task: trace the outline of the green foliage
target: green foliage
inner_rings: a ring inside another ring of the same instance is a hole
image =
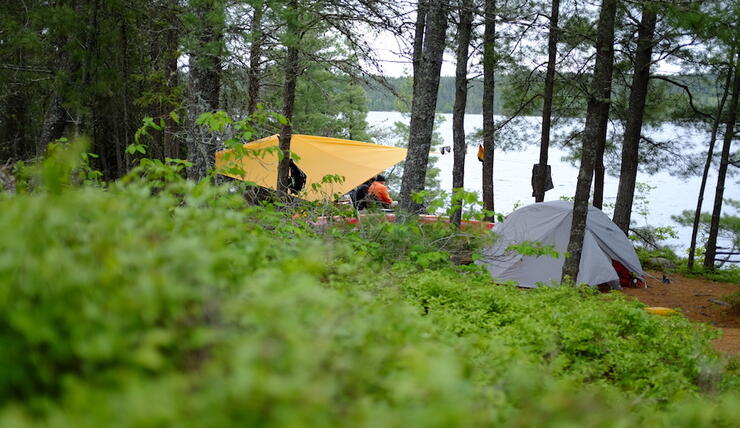
[[[728,310],[736,315],[740,315],[740,290],[739,290],[723,297],[723,300],[730,304],[730,308]]]
[[[632,211],[642,218],[642,225],[638,225],[636,220],[630,228],[631,232],[628,237],[639,246],[647,246],[652,249],[660,251],[661,247],[660,242],[670,238],[677,239],[679,235],[673,226],[656,226],[648,224],[648,219],[650,207],[650,194],[656,187],[645,183],[637,182],[636,185]]]
[[[661,266],[652,264],[649,260],[655,258],[664,258],[678,265],[682,263],[682,261],[676,253],[668,247],[655,248],[643,246],[637,246],[635,249],[643,267],[650,269],[661,269]]]
[[[364,88],[368,101],[368,107],[370,111],[400,111],[399,102],[405,105],[408,111],[410,97],[403,93],[410,85],[410,77],[385,77],[388,83],[401,98],[400,100],[386,88],[374,82],[367,83]],[[454,84],[455,76],[441,76],[437,104],[437,113],[451,113],[454,105],[455,89]],[[483,84],[480,78],[470,79],[466,108],[466,112],[472,114],[481,114]],[[499,87],[506,88],[508,76],[502,76],[496,84],[497,94],[494,100],[494,109],[497,114],[502,114],[504,101],[498,93]]]
[[[681,316],[662,318],[647,314],[640,303],[615,293],[603,295],[586,288],[567,287],[527,290],[494,285],[481,267],[450,264],[456,249],[482,246],[491,234],[463,233],[442,223],[427,225],[365,221],[359,226],[331,227],[317,230],[288,207],[246,206],[240,195],[225,188],[181,179],[178,162],[141,162],[135,173],[105,189],[91,186],[62,186],[57,193],[42,191],[0,197],[0,415],[0,426],[26,427],[161,426],[379,426],[730,426],[740,418],[740,398],[732,389],[739,376],[710,350],[711,328],[693,324]],[[49,175],[72,173],[49,165]],[[701,391],[728,388],[710,398]]]
[[[696,276],[708,279],[714,281],[731,283],[736,284],[740,284],[740,267],[733,265],[728,266],[720,269],[708,270],[704,269],[703,266],[695,266],[692,272],[685,271],[684,274],[688,276]]]
[[[734,249],[740,247],[740,216],[737,215],[740,210],[736,207],[737,201],[729,200],[726,202],[724,212],[720,218],[718,236],[732,244]],[[711,213],[705,212],[700,214],[699,223],[699,229],[701,240],[706,241],[711,220]],[[673,220],[682,226],[691,227],[693,226],[695,212],[690,210],[684,210],[680,216],[672,216]],[[734,208],[734,212],[728,212],[729,208]]]
[[[541,242],[523,241],[518,244],[512,244],[507,247],[505,251],[507,252],[511,251],[515,251],[521,255],[538,257],[542,256],[546,256],[554,258],[559,258],[560,254],[553,245],[543,245]]]
[[[687,259],[678,255],[668,247],[655,248],[644,246],[636,246],[636,251],[642,266],[647,269],[664,270],[662,265],[651,262],[651,259],[658,258],[664,258],[673,262],[676,266],[675,271],[690,277],[701,277],[709,280],[736,284],[740,284],[740,267],[733,265],[724,266],[720,269],[708,270],[704,269],[701,263],[704,251],[703,247],[698,247],[696,254],[696,263],[693,270],[689,271],[687,267]]]
[[[502,343],[524,353],[515,357],[546,366],[549,373],[586,383],[604,381],[626,392],[641,392],[646,400],[660,400],[697,387],[693,384],[711,364],[706,358],[708,347],[692,348],[696,338],[713,336],[708,329],[694,329],[686,318],[657,319],[644,312],[641,304],[628,300],[617,293],[602,295],[588,287],[543,287],[526,293],[510,287],[486,287],[479,277],[461,276],[453,271],[409,277],[404,285],[444,329],[460,336],[488,336],[492,334]]]
[[[90,162],[98,156],[88,152],[89,142],[85,137],[69,141],[65,137],[47,145],[47,150],[44,157],[29,164],[21,163],[16,164],[17,190],[21,192],[30,191],[45,191],[55,194],[60,193],[67,188],[84,184],[95,185],[99,184],[102,174],[91,167]]]

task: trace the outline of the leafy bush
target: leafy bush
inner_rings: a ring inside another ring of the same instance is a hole
[[[684,317],[658,318],[645,313],[642,304],[626,299],[619,293],[602,295],[590,288],[544,287],[526,292],[510,287],[490,287],[485,277],[438,271],[432,274],[408,276],[401,286],[429,314],[456,335],[496,336],[501,342],[518,349],[524,349],[533,363],[544,364],[550,373],[584,382],[607,382],[628,392],[641,394],[645,399],[666,400],[681,391],[695,390],[700,377],[713,370],[707,338],[716,337],[707,327],[692,324]]]
[[[723,300],[730,304],[729,311],[737,315],[740,315],[740,290],[723,297]]]
[[[641,264],[644,268],[649,269],[662,270],[663,266],[651,262],[651,259],[660,258],[666,259],[674,263],[678,268],[681,264],[685,265],[687,261],[680,259],[670,248],[666,247],[658,249],[651,249],[644,247],[636,247],[635,249]]]
[[[693,273],[686,271],[682,272],[688,276],[695,276],[705,278],[714,281],[731,283],[736,284],[740,284],[740,267],[731,264],[730,266],[721,268],[722,269],[707,270],[701,266],[695,266]]]
[[[332,228],[317,232],[302,216],[268,207],[246,206],[238,194],[204,183],[192,183],[160,170],[175,165],[149,164],[132,176],[105,189],[67,184],[60,191],[0,196],[0,386],[0,426],[27,427],[306,425],[425,426],[476,425],[531,426],[587,425],[730,426],[740,418],[740,398],[730,389],[738,384],[737,372],[725,371],[708,344],[714,333],[679,316],[664,319],[647,315],[637,302],[569,287],[528,291],[494,285],[478,266],[454,266],[445,250],[457,239],[475,247],[479,238],[450,238],[450,228],[384,223],[356,229]],[[731,390],[712,399],[701,394],[720,384]]]

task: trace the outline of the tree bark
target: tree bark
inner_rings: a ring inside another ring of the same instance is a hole
[[[432,2],[428,6],[427,24],[424,39],[424,44],[419,67],[419,73],[414,76],[416,89],[412,106],[409,134],[409,141],[401,187],[399,202],[401,209],[411,213],[417,213],[423,211],[423,206],[412,200],[412,195],[424,189],[425,180],[434,122],[442,59],[445,46],[445,38],[448,22],[447,17],[449,6],[449,0]]]
[[[0,106],[0,127],[0,167],[8,160],[15,161],[28,158],[35,150],[33,143],[28,136],[30,129],[25,125],[31,122],[29,107],[32,101],[29,94],[23,89],[15,90],[3,99],[4,106]],[[8,145],[3,148],[6,143]]]
[[[297,19],[297,1],[293,0],[289,3],[288,30],[288,44],[285,68],[285,76],[283,92],[283,115],[288,121],[282,126],[279,145],[282,155],[278,167],[276,188],[279,192],[288,195],[291,138],[293,132],[292,123],[295,101],[296,87],[299,70],[299,60],[298,41],[299,37],[296,19]]]
[[[123,130],[123,145],[127,145],[133,142],[130,136],[129,99],[129,83],[130,73],[129,66],[128,31],[127,20],[122,15],[121,20],[121,47],[122,53],[121,60],[123,80],[121,90],[121,108],[122,120],[121,126]],[[116,158],[117,176],[122,176],[125,172],[129,170],[131,157],[126,155],[123,151],[126,147],[120,147],[120,139],[116,140],[117,147],[114,148],[116,152]]]
[[[611,79],[614,49],[614,25],[616,12],[617,0],[602,0],[597,33],[596,56],[596,62],[589,95],[587,113],[582,145],[582,155],[576,190],[568,251],[569,255],[566,259],[563,267],[562,278],[577,281],[587,218],[589,196],[600,129],[600,123],[603,112],[603,105],[607,103],[607,112],[611,85]]]
[[[657,17],[655,6],[648,1],[643,7],[643,12],[638,32],[637,49],[635,59],[634,70],[622,148],[620,177],[613,219],[614,223],[628,236],[638,167],[639,144],[650,75],[650,69],[652,53],[653,38]]]
[[[535,177],[535,202],[540,202],[544,201],[546,180],[547,176],[546,170],[548,161],[551,122],[554,87],[555,70],[557,54],[559,10],[560,0],[552,0],[548,44],[548,63],[546,72],[543,99],[540,152],[538,173]]]
[[[737,114],[738,98],[740,90],[740,53],[736,53],[734,62],[735,66],[734,74],[732,95],[729,108],[718,174],[714,204],[708,237],[705,249],[704,267],[711,270],[715,268],[716,247],[725,185],[726,176],[728,167],[730,150],[734,136],[734,128]]]
[[[67,121],[67,114],[62,104],[64,100],[57,93],[52,94],[50,103],[45,112],[42,130],[36,145],[36,155],[40,156],[44,154],[49,143],[61,137],[63,134]]]
[[[694,265],[697,236],[700,222],[701,212],[709,171],[712,161],[715,143],[717,139],[717,135],[721,122],[722,114],[731,87],[734,68],[730,65],[726,78],[723,94],[720,100],[714,120],[711,131],[708,152],[702,176],[692,228],[692,234],[688,256],[687,267],[690,272],[693,271]]]
[[[254,9],[250,26],[251,30],[250,63],[248,75],[248,100],[247,114],[251,115],[255,112],[259,97],[259,93],[261,77],[260,60],[261,60],[264,37],[262,30],[262,18],[264,11],[264,6],[261,4],[257,4]]]
[[[412,57],[413,80],[412,85],[412,111],[413,109],[413,103],[417,96],[417,88],[421,73],[422,55],[424,43],[424,38],[426,26],[427,12],[427,0],[419,0],[417,6],[417,14],[416,18]]]
[[[483,52],[483,98],[482,102],[484,159],[482,165],[482,194],[485,210],[494,212],[494,187],[493,176],[495,143],[494,138],[494,112],[495,48],[495,22],[496,4],[495,0],[486,0],[484,7],[484,29]],[[493,215],[485,217],[489,221],[493,219]]]
[[[162,65],[166,76],[166,89],[168,94],[175,93],[178,83],[178,53],[179,41],[181,34],[181,27],[172,23],[165,33],[165,41],[164,45],[165,59],[165,63]],[[181,158],[181,152],[180,141],[175,137],[175,133],[180,125],[170,117],[170,113],[177,104],[171,103],[164,109],[162,109],[161,114],[166,115],[165,122],[166,127],[163,133],[163,140],[165,157],[176,159]],[[178,0],[168,0],[169,5],[168,10],[174,22],[177,15]]]
[[[277,188],[279,192],[288,193],[290,155],[291,139],[293,131],[292,126],[298,70],[298,48],[294,46],[288,47],[285,72],[286,73],[284,85],[283,102],[283,115],[288,121],[281,127],[280,142],[279,146],[283,154],[278,166],[278,177]]]
[[[453,110],[453,161],[452,182],[453,192],[457,190],[464,190],[464,165],[467,146],[465,140],[464,118],[467,100],[468,84],[467,71],[469,48],[472,30],[473,10],[472,0],[459,0],[459,17],[460,21],[458,29],[457,40],[458,44],[456,54],[455,100]],[[451,219],[455,225],[460,226],[462,213],[462,205],[459,200],[455,201],[453,193],[453,200],[456,208]]]
[[[223,11],[218,10],[220,4],[219,0],[212,0],[203,2],[193,7],[199,23],[197,47],[190,54],[188,120],[190,127],[187,140],[188,160],[192,163],[192,167],[188,168],[188,179],[198,180],[206,177],[209,169],[213,166],[215,153],[217,146],[217,141],[210,131],[196,125],[196,120],[203,113],[217,110],[219,105],[223,33],[222,23],[213,17]]]
[[[66,95],[73,84],[70,80],[76,76],[80,69],[81,65],[78,59],[72,57],[66,46],[72,39],[73,35],[67,35],[66,39],[59,40],[59,45],[56,50],[57,53],[52,61],[55,75],[65,75],[67,78],[62,81],[57,80],[53,87],[49,102],[45,112],[41,131],[36,142],[36,155],[40,156],[44,154],[49,143],[62,137],[67,124],[70,120],[70,115],[64,106],[66,99]],[[73,9],[78,16],[84,16],[84,12],[79,4],[74,4]]]
[[[150,56],[157,60],[153,65],[154,71],[161,74],[163,78],[157,89],[162,95],[153,107],[151,115],[157,124],[164,119],[164,129],[151,133],[156,147],[147,155],[154,156],[163,161],[167,158],[177,159],[181,157],[179,144],[178,140],[174,137],[177,130],[178,124],[170,115],[177,107],[177,102],[173,101],[177,85],[178,74],[177,69],[177,61],[180,54],[178,50],[181,30],[178,24],[178,0],[167,0],[154,12],[159,14],[157,19],[168,24],[161,32],[158,38],[152,41]],[[127,127],[126,132],[128,140],[129,131]],[[124,73],[127,82],[128,73]]]
[[[603,201],[605,170],[603,161],[605,149],[608,119],[608,115],[609,105],[607,104],[605,113],[603,104],[599,109],[600,113],[599,114],[600,121],[598,127],[596,146],[594,154],[594,180],[592,205],[599,209],[603,209]]]
[[[598,95],[598,102],[596,108],[598,119],[597,130],[595,134],[594,151],[594,169],[593,173],[594,177],[593,196],[592,204],[600,210],[603,206],[604,182],[605,170],[603,159],[605,150],[607,133],[609,116],[614,51],[613,47],[614,39],[614,25],[612,22],[611,37],[609,42],[610,48],[606,53],[609,57],[604,59],[604,63],[608,68],[608,78],[603,84]],[[599,43],[597,35],[597,47]]]

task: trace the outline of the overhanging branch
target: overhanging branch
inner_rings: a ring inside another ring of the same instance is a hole
[[[701,111],[695,106],[693,102],[693,98],[692,94],[690,90],[687,86],[669,78],[664,76],[656,75],[652,75],[651,78],[662,80],[672,84],[681,88],[685,91],[689,98],[689,102],[690,106],[695,113],[709,119],[713,119],[713,116],[710,115]]]

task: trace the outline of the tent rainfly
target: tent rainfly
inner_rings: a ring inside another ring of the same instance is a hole
[[[550,201],[525,206],[509,214],[503,223],[496,226],[494,230],[499,236],[498,242],[484,251],[483,258],[477,262],[485,266],[493,278],[518,281],[520,287],[535,288],[541,285],[553,286],[559,283],[569,240],[572,220],[573,203],[565,201]],[[634,248],[623,232],[599,209],[589,206],[581,260],[577,283],[586,283],[592,286],[607,283],[619,289],[619,277],[613,265],[613,261],[619,262],[628,270],[641,278],[644,274]],[[519,244],[525,241],[538,242],[544,245],[552,245],[561,256],[557,258],[545,255],[537,257],[523,255],[508,249],[512,244]]]
[[[406,149],[363,142],[316,136],[293,134],[291,138],[291,151],[295,156],[295,163],[307,176],[306,187],[299,197],[311,201],[332,199],[338,194],[344,194],[388,168],[405,159]],[[244,145],[245,152],[244,156],[238,156],[230,149],[216,152],[216,169],[220,174],[275,190],[277,182],[279,135],[273,135]],[[343,182],[323,181],[324,177],[333,175],[343,177]]]

